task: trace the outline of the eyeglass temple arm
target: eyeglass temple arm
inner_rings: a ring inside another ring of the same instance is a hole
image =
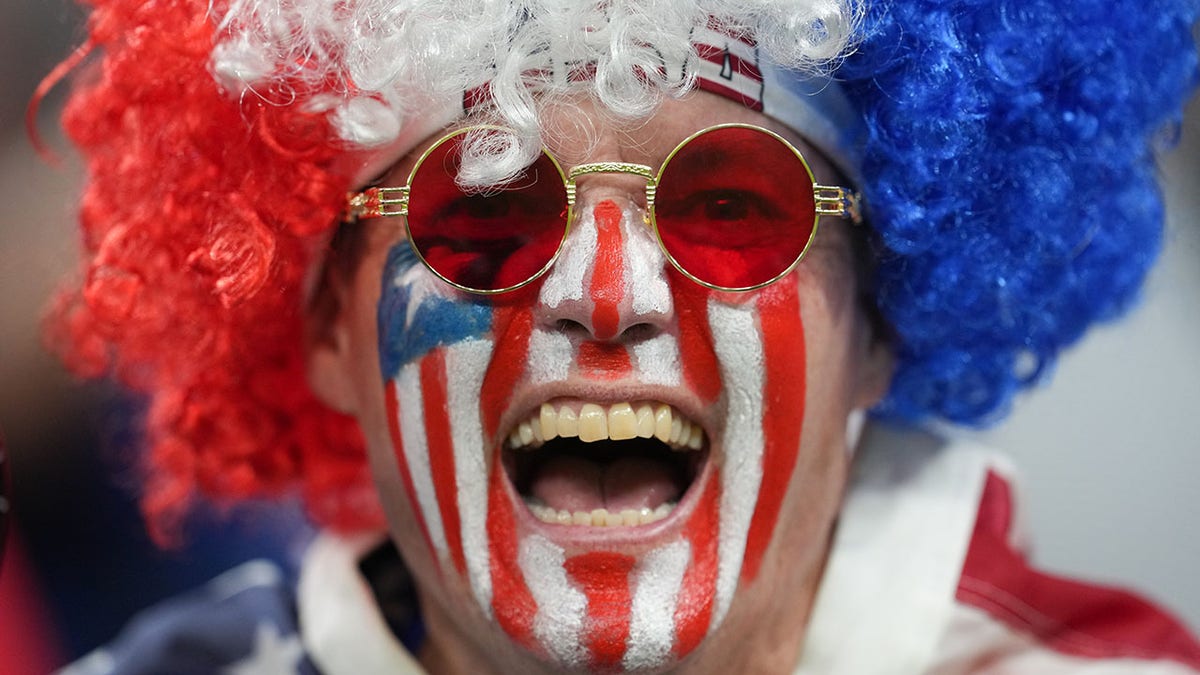
[[[861,198],[858,193],[838,186],[829,186],[814,184],[813,188],[814,192],[815,211],[819,215],[826,215],[850,219],[855,224],[862,224]]]
[[[406,185],[401,187],[374,187],[348,195],[345,213],[346,218],[352,220],[380,217],[399,216],[406,216],[407,212],[409,196],[409,189]]]

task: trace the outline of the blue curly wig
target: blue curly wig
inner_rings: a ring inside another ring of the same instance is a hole
[[[861,175],[877,241],[876,302],[895,335],[898,365],[892,387],[877,413],[910,422],[935,416],[959,423],[983,424],[1003,416],[1016,392],[1035,381],[1094,322],[1116,317],[1131,303],[1161,246],[1164,210],[1156,178],[1154,150],[1174,140],[1184,104],[1196,80],[1197,53],[1191,29],[1200,3],[1189,0],[1001,0],[871,2],[861,46],[836,73],[869,126]]]

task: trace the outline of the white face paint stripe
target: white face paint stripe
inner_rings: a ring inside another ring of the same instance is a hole
[[[762,423],[764,375],[764,354],[761,336],[756,320],[757,312],[753,300],[735,307],[710,300],[708,306],[709,321],[729,408],[726,413],[727,425],[724,434],[725,461],[721,469],[721,487],[718,546],[718,575],[713,619],[710,630],[715,629],[725,616],[738,582],[749,529],[761,485],[764,442]]]
[[[403,366],[396,379],[399,407],[399,421],[404,456],[407,462],[419,505],[437,556],[444,557],[447,553],[447,543],[431,474],[424,420],[423,398],[420,377],[421,363],[417,361]]]
[[[691,560],[691,548],[688,540],[678,540],[652,551],[643,558],[634,572],[636,583],[631,605],[631,621],[629,638],[622,665],[627,670],[632,671],[660,666],[665,662],[675,643],[675,615],[679,593],[687,567]]]
[[[407,287],[408,298],[405,322],[406,331],[412,328],[417,311],[424,303],[426,297],[434,295],[444,296],[444,289],[447,287],[421,264],[417,263],[413,265],[392,282],[395,288]]]
[[[518,563],[527,585],[538,607],[533,624],[534,637],[558,660],[572,666],[580,666],[586,664],[586,651],[582,643],[583,627],[587,604],[586,596],[572,585],[566,574],[564,550],[541,535],[530,535],[521,540],[518,553]]]
[[[635,315],[668,314],[672,307],[672,299],[665,272],[665,257],[643,220],[643,213],[640,208],[629,207],[624,209],[622,221],[627,292],[631,296],[632,310]]]
[[[661,334],[651,339],[633,345],[632,351],[637,378],[640,382],[673,387],[679,386],[681,379],[681,367],[678,343],[674,336],[667,334]]]
[[[566,243],[563,251],[546,277],[539,294],[539,302],[547,308],[556,309],[566,300],[581,301],[585,298],[585,283],[596,256],[598,244],[598,233],[593,214],[590,209],[584,209],[584,213],[573,226],[573,230]]]
[[[487,477],[485,457],[487,449],[482,426],[479,405],[483,377],[493,353],[493,342],[489,339],[461,341],[445,350],[445,366],[447,374],[454,373],[454,377],[447,377],[447,402],[450,419],[457,485],[457,499],[464,557],[473,593],[485,612],[491,613],[492,590],[486,527],[487,509]]]
[[[564,333],[535,328],[530,335],[527,368],[529,378],[532,383],[539,384],[563,381],[567,379],[575,354],[569,338]]]

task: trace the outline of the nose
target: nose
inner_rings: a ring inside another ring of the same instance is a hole
[[[672,299],[665,271],[666,260],[644,220],[644,210],[630,199],[607,197],[577,205],[578,215],[558,260],[541,287],[537,309],[538,319],[543,328],[575,334],[583,340],[609,341],[632,341],[651,338],[663,332],[673,313]]]

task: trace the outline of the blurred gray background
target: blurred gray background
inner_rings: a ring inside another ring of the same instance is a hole
[[[1146,283],[1143,300],[1121,322],[1096,328],[1060,360],[1050,384],[1020,399],[1011,417],[982,438],[1013,455],[1021,474],[1026,513],[1035,545],[1035,560],[1045,568],[1135,587],[1184,617],[1194,630],[1200,630],[1200,106],[1195,99],[1189,107],[1179,148],[1160,162],[1169,212],[1164,255]]]
[[[1146,286],[1144,301],[1121,323],[1099,328],[1059,362],[1052,384],[1022,398],[1009,421],[979,437],[1011,453],[1022,473],[1025,514],[1034,543],[1035,561],[1047,570],[1135,588],[1200,628],[1200,382],[1200,106],[1192,104],[1179,149],[1162,163],[1170,214],[1166,254]],[[120,453],[95,451],[114,426],[112,418],[128,407],[102,386],[76,387],[40,348],[36,327],[41,306],[73,259],[75,233],[72,222],[79,168],[56,133],[52,115],[43,115],[41,130],[67,160],[62,167],[54,168],[34,156],[20,119],[34,86],[78,40],[81,11],[61,0],[4,0],[0,6],[0,269],[0,423],[11,450],[21,541],[40,581],[49,619],[64,627],[63,649],[69,656],[109,638],[130,611],[227,563],[220,557],[198,567],[194,559],[204,540],[181,552],[161,554],[149,547],[126,497],[130,476],[120,473]],[[70,497],[114,482],[120,485],[106,503],[73,503]],[[149,561],[141,572],[121,562],[125,545]],[[89,522],[103,514],[108,530],[98,534]],[[61,89],[46,102],[46,113],[57,111]],[[104,585],[125,590],[104,594]]]

